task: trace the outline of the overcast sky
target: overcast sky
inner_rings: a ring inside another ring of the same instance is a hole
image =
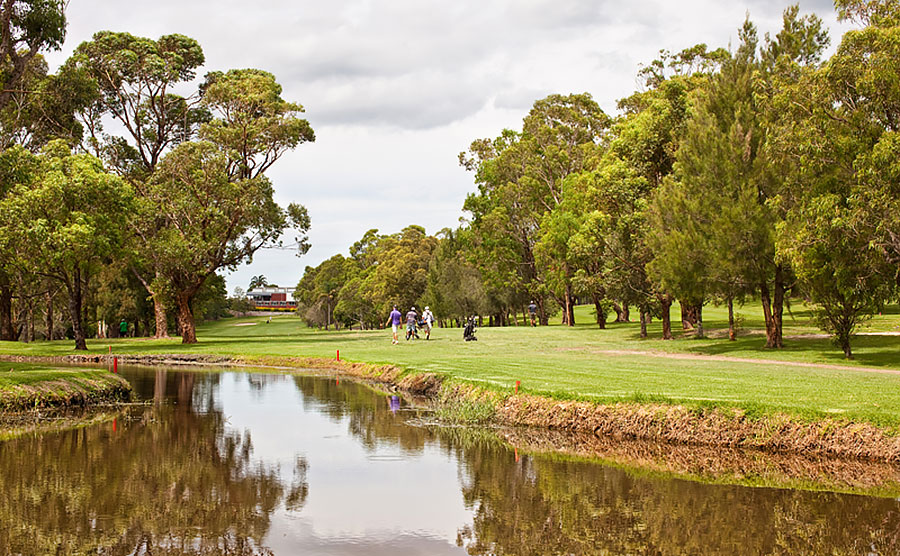
[[[713,48],[735,41],[736,31],[748,12],[762,34],[779,31],[784,3],[774,1],[664,0],[622,2],[607,0],[387,0],[379,2],[363,0],[265,0],[255,7],[243,0],[157,0],[153,2],[124,2],[117,0],[69,0],[67,40],[62,52],[47,55],[53,68],[97,30],[123,31],[152,38],[177,32],[199,40],[208,62],[200,72],[252,67],[271,71],[283,86],[285,99],[303,104],[317,140],[285,155],[270,171],[279,203],[299,202],[308,208],[312,221],[311,251],[300,259],[288,251],[260,251],[252,262],[227,276],[229,293],[258,273],[281,286],[295,286],[305,268],[346,250],[371,227],[390,234],[409,224],[421,224],[430,233],[458,225],[464,198],[474,187],[471,175],[458,166],[457,156],[475,138],[496,136],[504,128],[517,128],[534,101],[553,93],[590,93],[606,112],[614,115],[616,100],[635,91],[639,66],[654,59],[661,48],[675,51],[702,42]],[[832,50],[839,41],[839,29],[830,0],[800,1],[801,12],[816,12],[832,30]]]

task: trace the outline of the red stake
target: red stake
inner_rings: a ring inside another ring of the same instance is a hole
[[[336,356],[337,361],[340,361],[340,351],[338,350],[336,350],[336,352],[337,358]]]
[[[117,418],[114,418],[113,422],[112,427],[113,432],[115,433],[117,429]]]
[[[117,373],[117,357],[114,357],[113,360],[113,373]]]
[[[518,379],[515,384],[515,393],[518,394],[519,386],[520,386],[520,382]]]
[[[515,453],[515,461],[517,462],[519,461],[519,457],[517,449],[517,447],[514,447]]]

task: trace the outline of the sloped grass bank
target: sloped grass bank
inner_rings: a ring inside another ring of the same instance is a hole
[[[130,401],[132,396],[132,389],[128,382],[118,376],[103,370],[63,369],[55,369],[30,365],[22,365],[5,363],[0,368],[0,413],[8,413],[34,409],[55,409],[92,406],[97,404],[125,402]]]

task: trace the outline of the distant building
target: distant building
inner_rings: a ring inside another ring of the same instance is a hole
[[[294,299],[294,290],[290,288],[282,288],[275,286],[266,286],[247,291],[246,297],[257,310],[291,310],[296,309],[297,303]]]

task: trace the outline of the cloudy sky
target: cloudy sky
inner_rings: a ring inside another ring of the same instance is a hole
[[[271,71],[284,87],[284,98],[303,104],[318,139],[286,155],[270,172],[280,203],[299,202],[307,207],[312,218],[311,251],[300,259],[290,252],[271,250],[258,253],[253,262],[228,275],[229,292],[259,273],[281,286],[295,286],[306,265],[315,265],[336,253],[342,253],[370,227],[391,234],[410,224],[423,225],[429,233],[458,225],[463,199],[474,188],[471,175],[458,166],[457,156],[475,138],[496,136],[504,128],[517,128],[533,102],[551,93],[589,92],[610,115],[615,113],[615,101],[635,91],[639,66],[655,58],[660,48],[675,51],[702,42],[712,47],[728,46],[747,13],[762,32],[777,33],[785,3],[768,0],[723,1],[719,0],[639,0],[616,2],[609,0],[381,0],[265,0],[252,7],[244,0],[159,0],[152,2],[124,2],[117,0],[70,0],[68,37],[62,52],[48,55],[51,68],[63,61],[78,44],[98,30],[124,31],[153,38],[176,32],[198,39],[208,60],[201,72],[250,67]],[[830,0],[808,0],[800,2],[801,11],[818,13],[832,31],[832,50],[841,33]]]

